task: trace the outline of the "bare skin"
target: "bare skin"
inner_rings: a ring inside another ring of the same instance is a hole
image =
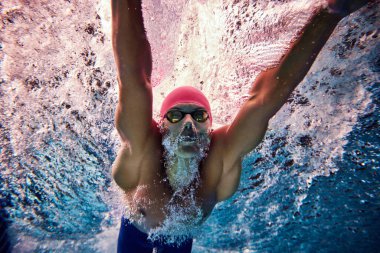
[[[302,81],[321,49],[340,20],[363,5],[368,1],[328,1],[330,10],[322,9],[315,14],[304,28],[300,37],[294,42],[277,67],[269,69],[258,76],[252,86],[250,97],[240,109],[233,123],[210,132],[211,124],[209,120],[203,123],[196,122],[188,113],[180,122],[173,124],[164,118],[162,128],[173,138],[186,134],[209,134],[211,141],[207,157],[199,164],[200,184],[193,183],[183,189],[173,198],[174,191],[168,182],[165,166],[163,162],[162,130],[152,118],[152,91],[151,82],[152,60],[150,46],[144,29],[140,0],[112,0],[112,37],[115,60],[118,72],[119,92],[119,101],[116,112],[116,127],[123,143],[113,167],[112,173],[115,181],[125,191],[127,203],[136,217],[143,218],[134,225],[144,232],[161,225],[167,216],[167,209],[169,202],[187,208],[189,204],[186,196],[190,190],[195,190],[195,201],[202,210],[204,219],[208,217],[216,203],[227,199],[234,194],[239,184],[242,157],[256,147],[263,139],[270,119],[282,106],[296,86]],[[179,147],[173,164],[178,167],[186,165],[199,151],[195,144],[188,142]],[[175,105],[181,110],[190,112],[200,107],[192,104]]]

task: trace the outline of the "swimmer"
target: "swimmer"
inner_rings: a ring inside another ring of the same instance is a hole
[[[125,194],[129,212],[128,217],[123,216],[118,241],[118,252],[191,252],[192,238],[183,241],[178,245],[162,241],[152,241],[147,238],[151,231],[161,227],[176,213],[183,223],[177,226],[190,226],[202,223],[210,214],[216,204],[231,197],[237,189],[240,179],[242,158],[263,140],[270,118],[280,109],[296,86],[302,81],[320,51],[338,23],[342,18],[364,5],[368,1],[359,1],[329,0],[326,8],[322,8],[312,16],[297,40],[293,42],[288,51],[282,58],[278,66],[268,69],[259,75],[252,86],[249,99],[243,104],[232,123],[212,131],[212,112],[207,98],[197,89],[187,86],[177,88],[165,98],[160,111],[161,121],[156,123],[152,118],[152,88],[151,83],[152,61],[151,51],[144,27],[142,13],[141,0],[112,0],[112,38],[115,62],[117,67],[119,88],[119,100],[116,111],[116,125],[122,144],[112,169],[112,174],[115,181]]]

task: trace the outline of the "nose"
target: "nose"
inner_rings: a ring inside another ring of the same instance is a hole
[[[193,129],[194,125],[193,120],[190,114],[189,114],[185,115],[185,116],[183,120],[184,124],[184,128],[187,129]]]

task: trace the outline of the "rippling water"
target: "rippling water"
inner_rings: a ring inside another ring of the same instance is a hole
[[[108,1],[0,1],[1,15],[0,136],[0,181],[1,213],[8,223],[8,231],[15,252],[115,252],[120,215],[123,207],[120,192],[110,177],[110,170],[119,142],[113,123],[113,116],[117,98],[116,74],[110,43],[110,9]],[[306,77],[286,104],[271,122],[264,142],[245,158],[241,185],[233,198],[218,205],[194,241],[194,252],[242,251],[247,252],[295,252],[336,251],[375,252],[380,238],[378,230],[380,226],[379,139],[379,6],[377,2],[342,20]],[[193,85],[203,90],[210,99],[216,126],[230,122],[258,73],[264,69],[275,64],[311,14],[323,2],[297,1],[188,1],[143,1],[146,26],[152,46],[154,62],[153,79],[156,115],[164,94],[179,85]]]

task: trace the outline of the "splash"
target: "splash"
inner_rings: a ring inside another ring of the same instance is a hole
[[[117,101],[117,84],[110,40],[110,9],[108,0],[96,1],[26,1],[10,0],[1,2],[0,93],[0,190],[2,205],[12,223],[10,227],[18,251],[25,252],[47,251],[66,252],[84,252],[89,251],[114,252],[122,203],[121,193],[110,177],[110,168],[120,144],[112,121]],[[262,145],[244,160],[243,180],[237,197],[216,207],[217,216],[211,216],[203,229],[207,229],[207,239],[199,237],[198,244],[226,250],[232,239],[249,249],[267,249],[286,225],[294,220],[307,198],[309,187],[319,175],[328,176],[336,172],[338,163],[346,152],[347,136],[356,125],[359,115],[376,112],[372,96],[379,79],[378,40],[379,14],[378,3],[354,14],[342,21],[307,76],[287,103],[271,122],[269,131]],[[311,14],[324,1],[202,1],[144,0],[144,17],[153,52],[154,109],[156,117],[164,96],[177,85],[195,85],[207,95],[211,103],[215,125],[229,124],[244,100],[257,74],[277,62]],[[253,233],[251,227],[262,228]]]
[[[207,155],[210,143],[210,133],[198,133],[198,130],[192,125],[195,136],[193,137],[182,136],[183,128],[178,136],[174,136],[160,123],[160,131],[163,135],[162,142],[164,149],[164,153],[163,158],[167,176],[170,184],[175,191],[180,191],[193,182],[199,180],[199,167],[201,162]],[[182,145],[191,145],[192,147],[196,147],[197,151],[188,158],[183,158],[180,150]]]
[[[160,226],[154,228],[149,231],[149,239],[153,241],[160,241],[171,244],[178,245],[182,244],[186,240],[193,237],[199,233],[200,227],[204,217],[202,210],[197,204],[195,200],[195,186],[191,190],[186,192],[186,195],[178,191],[174,194],[171,200],[168,204],[166,208],[166,218]],[[187,203],[184,205],[178,203],[180,203]]]

